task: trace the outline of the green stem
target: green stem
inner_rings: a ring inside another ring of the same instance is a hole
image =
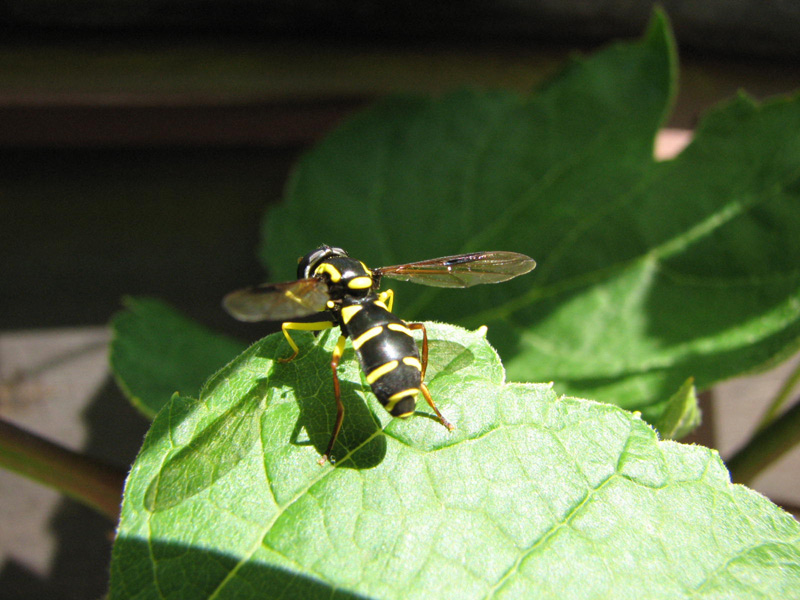
[[[38,482],[53,488],[94,509],[115,521],[119,518],[119,512],[125,473],[115,468],[53,443],[0,419],[0,465]]]
[[[793,448],[800,440],[800,400],[782,415],[757,432],[744,447],[739,450],[727,463],[732,478],[735,482],[748,484],[769,465]]]
[[[757,431],[761,431],[774,421],[790,396],[794,388],[800,380],[800,363],[798,363],[792,374],[788,377],[781,389],[764,414],[758,425]]]

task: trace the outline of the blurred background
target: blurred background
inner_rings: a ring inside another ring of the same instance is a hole
[[[616,38],[638,38],[644,32],[654,3],[645,1],[503,0],[496,2],[281,2],[186,0],[4,0],[0,10],[0,415],[66,445],[125,468],[132,462],[149,423],[128,405],[107,369],[108,322],[124,295],[158,295],[202,323],[250,342],[264,332],[232,321],[219,307],[221,296],[233,289],[268,278],[254,257],[264,207],[278,201],[294,160],[344,118],[378,98],[394,92],[438,93],[461,87],[503,88],[526,92],[547,77],[575,50],[588,52]],[[759,99],[800,89],[800,3],[712,0],[702,3],[662,0],[677,37],[681,63],[678,101],[658,150],[666,157],[680,149],[703,110],[743,88]],[[0,475],[0,597],[98,598],[106,591],[112,524],[83,507],[4,470]],[[705,423],[694,439],[728,456],[754,427],[762,406],[778,389],[789,370],[725,384],[705,397]],[[797,514],[800,498],[796,475],[800,457],[796,451],[758,479],[755,487]]]

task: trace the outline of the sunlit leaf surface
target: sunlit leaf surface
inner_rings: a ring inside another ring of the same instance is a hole
[[[800,585],[800,525],[753,490],[731,484],[716,451],[658,440],[653,430],[637,417],[614,406],[557,396],[548,385],[505,384],[501,363],[480,333],[429,323],[432,351],[431,392],[456,431],[444,430],[424,403],[410,420],[392,420],[368,390],[349,346],[340,368],[346,416],[334,466],[316,464],[330,434],[335,412],[329,363],[336,334],[300,335],[302,353],[288,365],[275,362],[289,350],[279,333],[251,347],[207,383],[198,400],[176,396],[156,418],[127,483],[121,523],[113,554],[111,598],[369,597],[374,598],[613,598],[789,597]]]

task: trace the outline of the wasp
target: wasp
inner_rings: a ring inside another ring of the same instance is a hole
[[[381,404],[393,417],[406,418],[414,413],[417,396],[421,394],[447,429],[454,429],[438,409],[424,381],[428,358],[427,332],[423,323],[407,323],[392,314],[393,290],[378,292],[383,276],[436,287],[463,288],[478,284],[502,282],[531,271],[537,263],[529,257],[520,253],[501,251],[476,252],[372,269],[340,248],[323,245],[298,260],[297,281],[261,285],[231,292],[223,299],[223,307],[234,317],[243,321],[281,321],[282,331],[294,353],[278,361],[284,363],[293,360],[300,351],[289,332],[293,330],[320,331],[339,326],[341,334],[333,351],[331,361],[334,395],[337,406],[337,417],[327,449],[319,462],[333,461],[332,452],[344,418],[337,369],[349,337],[370,387]],[[422,330],[421,356],[411,330]]]

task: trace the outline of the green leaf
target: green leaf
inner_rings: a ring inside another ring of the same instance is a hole
[[[174,393],[196,394],[209,375],[223,366],[245,348],[244,344],[216,333],[185,317],[162,301],[145,298],[125,298],[126,309],[115,316],[111,324],[113,335],[110,353],[110,364],[118,383],[134,405],[146,416],[152,417],[167,403]]]
[[[331,330],[317,337],[299,332],[300,356],[289,364],[275,361],[290,351],[280,333],[258,342],[208,381],[197,400],[176,396],[157,416],[128,479],[112,562],[111,598],[402,598],[613,598],[788,597],[800,587],[800,525],[787,514],[748,488],[731,484],[716,451],[658,440],[654,431],[636,416],[611,405],[557,396],[549,385],[504,384],[502,364],[479,332],[428,323],[433,358],[428,385],[441,410],[457,427],[450,433],[434,419],[424,402],[409,420],[392,420],[369,392],[349,344],[339,368],[346,416],[334,466],[316,464],[326,445],[335,414],[329,358],[337,337]]]
[[[689,378],[667,402],[661,415],[654,425],[663,439],[680,439],[693,431],[701,423],[701,416],[699,406],[699,401],[697,397],[693,379]]]
[[[676,65],[672,38],[663,14],[656,12],[649,30],[639,43],[617,45],[586,59],[577,60],[534,94],[462,91],[436,99],[402,97],[389,99],[349,120],[300,161],[288,187],[286,201],[268,212],[263,227],[262,259],[277,280],[292,278],[296,257],[323,243],[338,245],[374,267],[475,250],[510,250],[530,254],[539,264],[535,272],[503,284],[448,291],[393,283],[397,290],[396,312],[403,318],[455,321],[473,328],[486,323],[513,381],[554,381],[557,391],[603,400],[642,411],[646,419],[655,423],[673,392],[691,376],[699,389],[782,358],[800,347],[800,185],[800,98],[777,100],[760,105],[742,96],[711,112],[700,124],[693,143],[675,160],[658,163],[653,158],[654,137],[668,113],[675,90]]]

